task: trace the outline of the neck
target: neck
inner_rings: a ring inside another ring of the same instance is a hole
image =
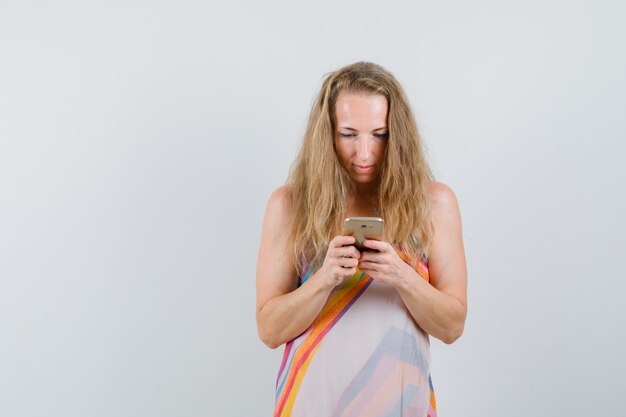
[[[356,200],[361,201],[365,201],[378,203],[380,183],[375,182],[374,183],[362,184],[355,183],[355,195],[352,197]]]
[[[373,181],[365,184],[354,183],[354,189],[358,196],[367,197],[372,197],[370,198],[378,197],[378,193],[380,188],[380,181]]]

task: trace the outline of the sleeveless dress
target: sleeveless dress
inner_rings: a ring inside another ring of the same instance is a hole
[[[436,404],[430,373],[430,344],[428,335],[415,323],[397,291],[390,286],[379,282],[357,269],[356,273],[333,290],[320,314],[305,332],[286,344],[277,380],[274,417],[436,417]],[[428,259],[424,256],[413,266],[423,279],[429,281]],[[312,273],[307,272],[298,284],[303,285]],[[401,253],[401,257],[408,263],[408,258]]]

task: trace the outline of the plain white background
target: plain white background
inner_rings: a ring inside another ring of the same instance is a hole
[[[0,416],[268,416],[272,414],[274,385],[282,349],[270,350],[257,339],[255,319],[255,267],[263,214],[269,193],[283,183],[299,145],[312,101],[326,73],[358,60],[374,61],[391,71],[404,86],[413,106],[436,177],[454,189],[461,207],[469,275],[469,312],[464,336],[451,346],[432,339],[434,384],[441,416],[622,416],[626,310],[623,303],[625,234],[626,74],[624,7],[619,1],[314,1],[223,1],[30,2],[2,0],[0,10]]]

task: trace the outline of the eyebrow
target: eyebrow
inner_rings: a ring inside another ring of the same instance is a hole
[[[357,131],[356,129],[346,126],[340,126],[341,129],[345,129],[353,131]],[[381,127],[374,129],[373,132],[381,130],[387,129],[387,127]]]

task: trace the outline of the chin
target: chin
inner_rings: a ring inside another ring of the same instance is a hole
[[[363,176],[365,175],[355,175],[351,176],[352,181],[359,184],[368,184],[373,182],[377,180],[378,178],[377,176],[371,175]]]

